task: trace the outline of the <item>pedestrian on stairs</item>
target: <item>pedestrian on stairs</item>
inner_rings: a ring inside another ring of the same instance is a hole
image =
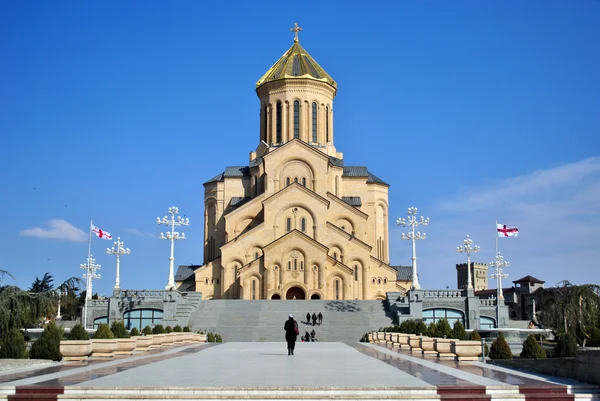
[[[307,312],[306,319],[307,324],[310,324],[311,318],[310,312]]]
[[[288,351],[288,355],[293,355],[294,353],[295,343],[299,332],[297,323],[294,319],[292,314],[288,314],[288,320],[284,323],[285,336],[287,344]]]
[[[314,313],[313,312],[312,317],[313,326],[316,325],[317,317],[318,316]]]
[[[318,321],[319,323],[317,324],[321,325],[323,320],[323,316],[321,312],[320,311],[317,317],[318,317]]]

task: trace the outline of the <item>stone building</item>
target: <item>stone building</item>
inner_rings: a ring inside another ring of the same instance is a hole
[[[204,263],[199,266],[180,266],[176,276],[178,290],[202,292],[203,299],[295,299],[362,300],[385,299],[387,291],[404,292],[410,288],[410,280],[398,280],[405,276],[389,265],[388,184],[363,166],[346,165],[343,154],[335,148],[334,105],[338,84],[303,48],[296,37],[293,44],[283,55],[256,83],[260,112],[258,147],[250,154],[248,166],[227,166],[224,171],[204,183]]]
[[[471,277],[473,289],[476,291],[484,290],[488,289],[488,268],[487,264],[483,263],[471,262]],[[467,287],[468,276],[467,271],[467,263],[462,263],[460,264],[456,264],[457,276],[457,289],[466,289]]]

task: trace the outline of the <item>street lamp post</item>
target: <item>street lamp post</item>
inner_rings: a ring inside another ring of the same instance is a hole
[[[115,292],[120,290],[120,255],[128,255],[131,253],[129,248],[124,248],[124,242],[120,240],[120,237],[118,237],[112,248],[107,248],[106,251],[107,254],[116,255],[116,279],[114,288]]]
[[[502,278],[507,278],[508,274],[504,273],[503,269],[510,266],[510,262],[504,260],[504,257],[498,251],[493,261],[489,263],[489,266],[494,268],[495,273],[491,274],[491,277],[497,280],[497,294],[496,298],[497,308],[497,324],[499,328],[500,308],[500,303],[504,300],[502,288]]]
[[[471,273],[470,264],[471,263],[470,256],[471,253],[475,253],[480,251],[480,246],[476,245],[473,245],[473,241],[468,234],[463,241],[463,245],[456,247],[457,252],[462,253],[466,253],[467,257],[467,279],[468,283],[467,285],[467,289],[473,289]]]
[[[418,211],[417,207],[408,207],[408,214],[407,218],[398,218],[396,222],[397,226],[409,226],[410,230],[407,234],[403,233],[401,235],[401,239],[410,241],[412,245],[412,268],[413,272],[412,281],[412,288],[418,290],[420,287],[418,280],[416,257],[416,247],[415,242],[418,240],[422,240],[426,239],[426,233],[415,232],[415,228],[420,225],[427,226],[431,220],[422,216],[418,220],[416,216]]]
[[[174,206],[168,208],[168,212],[171,216],[170,219],[165,215],[162,219],[158,216],[156,222],[159,224],[170,226],[171,230],[165,234],[161,232],[159,238],[162,239],[170,240],[171,244],[169,277],[166,289],[169,290],[175,288],[174,275],[174,242],[178,240],[185,240],[185,233],[180,233],[175,231],[175,227],[182,226],[189,226],[189,218],[181,218],[180,216],[174,217],[179,214],[178,208]]]
[[[86,295],[84,308],[83,325],[87,330],[87,317],[88,301],[92,296],[92,286],[93,288],[92,280],[101,278],[101,274],[95,273],[102,267],[94,262],[95,260],[90,253],[85,264],[80,264],[80,268],[86,270],[86,274],[85,272],[82,277],[86,279]]]

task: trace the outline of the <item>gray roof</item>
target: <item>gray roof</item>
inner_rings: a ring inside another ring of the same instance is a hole
[[[374,183],[390,186],[390,185],[373,174],[369,172],[368,175],[367,183]]]
[[[329,161],[333,166],[342,167],[344,166],[344,164],[343,160],[332,156],[330,156],[329,159]]]
[[[352,206],[358,207],[363,205],[360,197],[354,196],[345,196],[341,198],[343,201]]]
[[[248,197],[232,197],[230,203],[232,207],[235,207],[240,206],[247,202],[252,198]]]
[[[250,162],[248,167],[254,167],[258,166],[263,163],[263,159],[262,157],[258,157],[256,158]]]
[[[389,266],[391,267],[397,271],[397,280],[400,281],[412,281],[412,273],[413,271],[412,266],[403,266],[399,265],[401,266]]]
[[[202,266],[198,265],[179,265],[175,275],[175,281],[183,281],[187,280],[191,278],[193,279],[195,270]]]
[[[368,177],[369,175],[368,170],[367,172],[367,167],[363,166],[344,166],[343,169],[343,176],[352,177]]]
[[[215,182],[222,182],[224,179],[224,175],[225,174],[221,173],[211,179],[205,182],[204,185]]]
[[[247,166],[227,166],[224,173],[224,177],[239,177],[248,176],[249,174],[249,167]]]

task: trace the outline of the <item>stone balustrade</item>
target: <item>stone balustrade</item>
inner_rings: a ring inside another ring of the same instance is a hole
[[[480,307],[489,307],[496,306],[496,300],[494,299],[480,299],[479,301]]]
[[[462,290],[424,290],[423,293],[423,297],[426,298],[455,298],[464,297]]]

